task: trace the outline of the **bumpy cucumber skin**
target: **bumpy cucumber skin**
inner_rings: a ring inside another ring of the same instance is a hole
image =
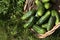
[[[38,20],[36,24],[39,25],[41,25],[50,15],[50,11],[47,11],[44,16],[43,16]]]
[[[59,22],[59,17],[58,13],[54,10],[51,11],[53,17],[54,16],[56,17],[56,21],[55,24],[58,24]]]
[[[48,31],[54,26],[56,18],[55,16],[51,16],[48,22],[47,31]]]
[[[33,14],[35,13],[33,11],[29,11],[20,18],[23,20],[27,19]]]
[[[32,26],[34,23],[34,19],[36,19],[32,16],[28,21],[29,22],[26,22],[23,26],[24,28],[28,28]]]
[[[44,29],[43,29],[36,25],[34,25],[33,28],[38,34],[43,34],[47,31]]]

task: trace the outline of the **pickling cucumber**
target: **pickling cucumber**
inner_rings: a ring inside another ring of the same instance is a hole
[[[35,3],[37,6],[38,7],[42,6],[42,4],[40,0],[35,0]]]
[[[59,20],[59,16],[57,12],[54,10],[51,11],[52,16],[55,16],[56,17],[56,21],[55,24],[58,24]]]
[[[44,14],[46,15],[44,15],[38,20],[36,24],[39,25],[41,25],[46,19],[47,21],[47,19],[50,15],[50,11],[48,11]]]
[[[51,16],[48,22],[47,31],[48,31],[54,26],[56,18],[55,16]]]
[[[43,34],[47,31],[45,29],[38,27],[40,26],[34,25],[33,28],[38,34]]]
[[[38,17],[43,15],[44,9],[43,5],[40,0],[35,0],[35,2],[37,6],[37,11],[35,16]]]
[[[23,20],[28,19],[32,14],[33,16],[34,12],[32,9],[31,11],[29,11],[22,16],[21,19]]]
[[[34,16],[38,17],[43,15],[44,11],[44,7],[42,7],[40,6],[37,11],[36,15]]]
[[[51,3],[45,3],[44,5],[45,9],[49,9],[51,5],[49,4]]]
[[[23,26],[24,28],[31,27],[34,23],[34,19],[36,19],[32,16]]]
[[[35,0],[36,5],[39,6],[40,2],[39,0]]]

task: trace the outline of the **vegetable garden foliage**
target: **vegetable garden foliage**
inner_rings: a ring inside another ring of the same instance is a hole
[[[25,0],[0,0],[0,27],[4,27],[2,28],[6,31],[7,37],[8,35],[7,40],[10,40],[8,39],[13,40],[14,37],[16,36],[17,37],[21,30],[21,24],[20,17],[22,16],[24,4]],[[2,29],[1,31],[3,31]],[[22,28],[22,30],[23,30],[23,29]],[[4,33],[4,35],[5,35],[5,34]],[[2,37],[2,36],[1,35],[1,37]],[[4,39],[4,38],[3,37],[3,39]],[[11,39],[11,38],[12,38],[13,39]]]

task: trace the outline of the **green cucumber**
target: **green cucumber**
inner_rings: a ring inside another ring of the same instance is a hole
[[[50,7],[50,3],[45,3],[44,5],[45,9],[49,9]]]
[[[50,1],[51,0],[40,0],[43,2],[41,3],[46,3]]]
[[[51,16],[48,22],[47,31],[48,31],[54,26],[56,18],[55,16]]]
[[[59,17],[57,11],[53,10],[51,12],[53,17],[54,16],[56,17],[56,21],[55,24],[58,24],[59,22]]]
[[[36,24],[39,25],[41,25],[46,19],[47,21],[47,19],[50,15],[50,11],[47,11],[44,16],[43,16],[38,20]]]
[[[34,14],[34,11],[32,10],[30,11],[29,11],[20,18],[23,20],[28,19],[30,16]]]
[[[39,0],[35,0],[36,5],[39,6],[40,3]]]
[[[47,31],[45,29],[38,27],[40,26],[34,25],[33,28],[38,34],[43,34]]]
[[[37,12],[35,16],[38,17],[43,15],[44,9],[43,5],[40,0],[35,0],[36,2],[37,8],[38,6]]]
[[[42,16],[44,11],[44,7],[42,7],[40,6],[37,11],[36,16],[37,17]]]
[[[38,7],[42,6],[42,4],[40,0],[35,0],[35,3],[37,6]]]
[[[34,23],[34,17],[32,16],[23,26],[24,28],[31,27]]]

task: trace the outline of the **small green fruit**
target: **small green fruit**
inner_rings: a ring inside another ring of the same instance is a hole
[[[50,7],[50,3],[45,3],[44,5],[45,9],[49,9]]]

